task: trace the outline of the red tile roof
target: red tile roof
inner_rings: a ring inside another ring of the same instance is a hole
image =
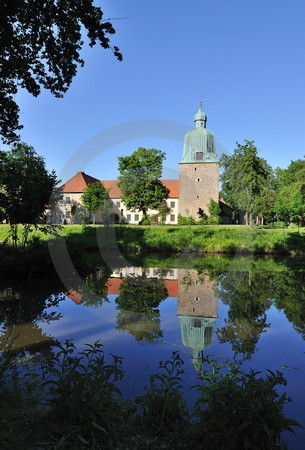
[[[179,196],[179,180],[175,179],[170,179],[166,180],[161,180],[164,185],[170,190],[169,197],[170,198],[178,198]]]
[[[101,180],[101,182],[108,191],[109,189],[109,197],[112,198],[121,198],[122,194],[121,190],[118,186],[118,180]]]
[[[118,186],[118,180],[99,180],[83,172],[79,172],[75,175],[59,188],[61,192],[70,193],[80,193],[84,191],[88,184],[93,183],[100,181],[109,192],[109,195],[111,199],[121,198],[122,194],[121,190]],[[178,198],[179,194],[179,180],[168,179],[170,180],[161,180],[164,185],[170,190],[169,198]]]
[[[91,176],[86,174],[83,172],[77,172],[77,174],[75,175],[59,188],[61,192],[74,192],[76,193],[83,192],[85,188],[86,188],[88,184],[93,183],[99,182],[99,180]]]
[[[124,279],[118,278],[109,278],[107,282],[108,289],[108,293],[109,295],[113,294],[118,295],[120,294],[120,286],[123,280]],[[164,280],[166,289],[167,289],[168,293],[168,297],[173,297],[178,298],[178,281],[176,280]]]
[[[123,280],[124,279],[118,278],[109,278],[107,282],[108,291],[108,295],[120,295],[120,286]],[[178,298],[178,280],[165,280],[165,286],[168,292],[168,297],[173,297]],[[76,290],[70,289],[65,295],[71,299],[74,303],[79,304],[82,302],[82,294]]]
[[[108,188],[109,190],[109,194],[110,198],[121,198],[122,194],[121,190],[118,186],[118,180],[101,180],[101,182],[107,190]],[[179,180],[161,180],[164,185],[170,190],[169,197],[167,198],[178,198],[179,194]]]

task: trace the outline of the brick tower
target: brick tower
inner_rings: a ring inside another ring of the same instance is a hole
[[[219,161],[216,152],[215,142],[213,133],[206,128],[207,117],[200,103],[200,107],[194,118],[195,127],[185,135],[184,142],[183,155],[180,164],[179,176],[180,180],[179,193],[179,213],[183,216],[188,217],[192,217],[196,220],[200,219],[202,212],[209,215],[208,208],[211,199],[217,202],[219,201]]]

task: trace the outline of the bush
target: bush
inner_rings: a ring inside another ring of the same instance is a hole
[[[265,377],[258,377],[259,373],[251,370],[247,373],[235,364],[222,364],[205,357],[205,361],[210,367],[199,375],[199,383],[195,387],[199,395],[193,409],[188,408],[182,392],[183,361],[177,352],[173,352],[171,359],[160,363],[158,373],[151,375],[143,395],[132,401],[121,400],[118,384],[124,375],[120,358],[114,355],[108,363],[100,342],[86,346],[84,351],[76,353],[74,344],[67,340],[52,361],[42,362],[34,360],[29,364],[26,356],[11,359],[4,354],[0,360],[1,403],[0,418],[0,440],[2,447],[15,449],[62,448],[76,449],[80,448],[101,449],[128,448],[132,449],[157,448],[260,449],[281,448],[280,434],[284,431],[292,431],[293,426],[301,426],[296,422],[283,416],[283,407],[289,400],[285,394],[279,395],[275,386],[286,383],[282,373],[269,371]]]
[[[286,381],[281,372],[275,372],[269,371],[265,377],[257,377],[261,372],[251,370],[247,373],[241,370],[239,365],[230,363],[227,367],[207,358],[206,360],[209,364],[209,369],[200,374],[201,383],[196,387],[201,396],[196,400],[194,416],[197,421],[191,425],[188,434],[199,444],[204,441],[207,448],[228,449],[259,449],[281,448],[281,432],[286,431],[293,431],[291,426],[301,426],[295,421],[284,417],[283,410],[285,404],[291,400],[285,394],[279,395],[275,388],[278,385],[285,385]],[[226,368],[230,369],[227,373],[224,369]]]
[[[140,220],[139,225],[150,225],[150,219],[147,217],[143,217],[141,221]]]
[[[193,217],[185,217],[180,214],[178,214],[178,225],[196,225],[197,223]]]

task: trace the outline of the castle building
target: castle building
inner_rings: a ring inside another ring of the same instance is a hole
[[[179,167],[179,180],[160,180],[169,190],[167,204],[169,212],[163,218],[157,218],[166,224],[178,224],[178,215],[186,217],[191,217],[197,221],[205,214],[209,215],[208,207],[210,200],[219,201],[219,162],[216,152],[216,147],[213,133],[206,128],[207,117],[200,106],[194,117],[194,129],[185,134],[183,152]],[[99,180],[83,172],[79,172],[60,187],[61,197],[51,212],[51,219],[53,223],[83,223],[86,213],[81,204],[81,196],[84,190],[89,183],[101,182],[108,191],[111,203],[109,212],[111,223],[123,223],[138,224],[142,218],[142,213],[138,211],[131,211],[127,209],[122,200],[122,194],[118,184],[118,180]],[[220,200],[222,223],[231,223],[231,209]],[[96,212],[96,223],[102,223],[104,218],[101,210]],[[148,216],[156,216],[158,211],[148,211]]]

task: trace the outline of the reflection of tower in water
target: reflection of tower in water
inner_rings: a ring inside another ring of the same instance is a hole
[[[203,359],[203,351],[210,347],[212,343],[213,329],[217,316],[217,307],[216,284],[215,280],[210,280],[208,274],[200,274],[195,270],[178,269],[178,309],[177,314],[180,321],[182,340],[184,346],[189,347],[192,351],[192,361],[194,366],[197,371],[201,370]]]

